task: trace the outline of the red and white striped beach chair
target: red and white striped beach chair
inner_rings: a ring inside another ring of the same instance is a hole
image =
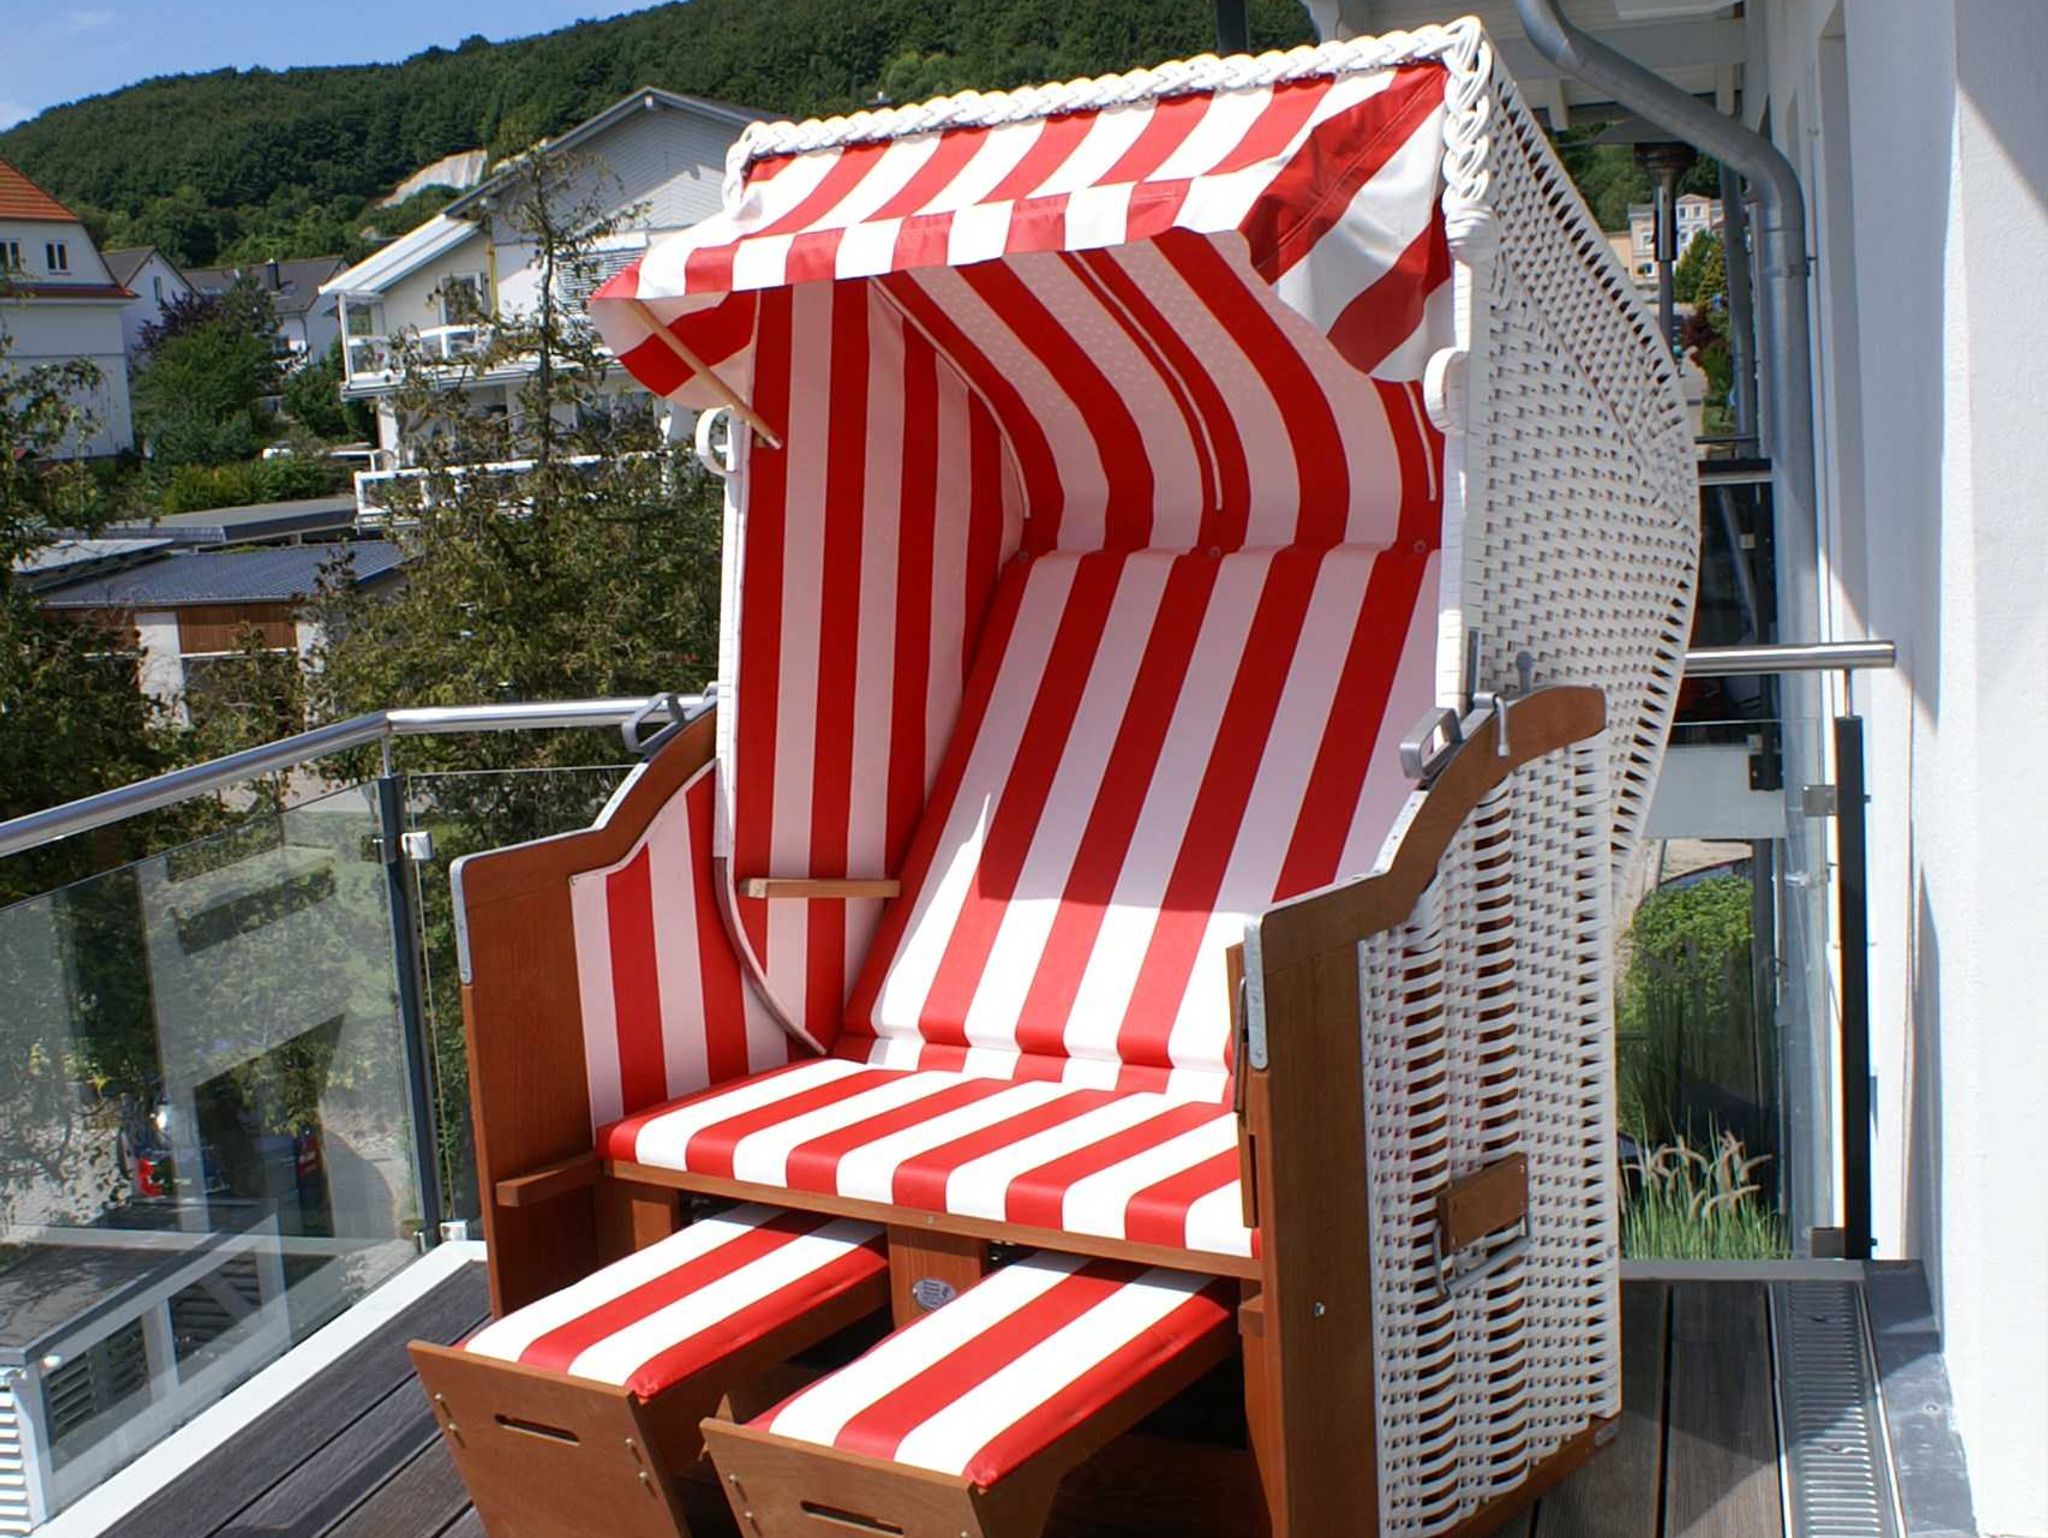
[[[734,153],[724,214],[654,245],[590,305],[613,351],[655,392],[699,410],[699,450],[728,487],[719,703],[656,751],[591,830],[458,865],[473,1096],[496,1305],[525,1305],[674,1226],[683,1192],[873,1223],[887,1232],[894,1318],[908,1333],[1013,1247],[1190,1275],[1204,1298],[1233,1288],[1252,1481],[1275,1533],[1475,1533],[1589,1453],[1619,1410],[1608,990],[1611,873],[1636,836],[1658,770],[1691,610],[1695,540],[1689,444],[1669,356],[1474,23],[1411,34],[749,130]],[[770,1423],[713,1435],[785,1469],[846,1452]],[[795,1537],[820,1520],[793,1474],[794,1502],[753,1494],[753,1531]],[[976,1486],[978,1509],[1043,1512],[1033,1497]],[[1148,1390],[1086,1400],[1107,1429]]]

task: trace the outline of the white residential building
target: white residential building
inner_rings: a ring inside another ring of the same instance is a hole
[[[147,329],[161,323],[169,305],[196,292],[186,275],[154,246],[111,250],[102,254],[114,279],[135,296],[122,310],[123,347],[132,366],[139,356]]]
[[[259,264],[192,270],[188,275],[193,286],[204,294],[223,294],[241,280],[251,281],[270,295],[276,318],[276,343],[279,356],[290,365],[322,357],[341,333],[337,300],[324,286],[347,266],[339,256],[270,261]]]
[[[73,451],[98,457],[132,448],[134,439],[122,315],[135,296],[115,278],[78,217],[11,164],[0,160],[0,329],[8,336],[7,365],[17,369],[81,359],[96,365],[102,379],[90,399],[80,402],[91,412],[96,431]]]
[[[1629,211],[1629,264],[1632,276],[1641,284],[1655,285],[1656,209],[1655,204],[1631,204]],[[1698,235],[1718,233],[1723,217],[1720,201],[1689,192],[1676,199],[1677,251],[1682,257]]]
[[[503,201],[518,183],[503,169],[422,225],[326,283],[321,292],[338,297],[346,339],[345,395],[377,404],[380,446],[397,466],[411,458],[390,398],[398,382],[397,358],[406,339],[412,339],[431,356],[457,365],[481,346],[480,328],[470,317],[533,311],[540,297],[535,244],[501,216]],[[655,234],[689,225],[719,209],[727,150],[758,112],[647,87],[529,153],[571,157],[575,169],[561,199],[564,207],[593,205],[622,228],[604,240],[595,271],[558,297],[579,308],[591,285],[630,264]],[[465,382],[482,405],[516,409],[517,389],[532,365],[512,360]],[[621,393],[638,393],[622,373],[618,382]],[[461,291],[474,301],[474,310],[456,295]]]

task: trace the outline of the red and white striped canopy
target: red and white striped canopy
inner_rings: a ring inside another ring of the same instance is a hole
[[[1178,235],[1215,243],[1234,273],[1273,293],[1359,371],[1415,379],[1428,359],[1428,311],[1447,302],[1448,255],[1436,215],[1446,72],[1436,64],[1348,70],[1343,47],[1276,59],[1196,62],[1240,65],[1249,85],[1187,90],[1197,65],[1165,66],[1131,87],[1135,100],[1062,110],[1067,101],[1100,99],[1106,81],[998,98],[956,98],[905,111],[753,131],[739,144],[725,212],[661,241],[596,293],[589,309],[610,347],[652,391],[700,407],[718,401],[652,326],[665,323],[700,361],[743,382],[759,292],[801,283],[961,269],[971,287],[1015,313],[1012,288],[1050,304],[1033,275],[1058,272],[1058,265],[1018,263],[1032,254],[1102,253],[1152,244],[1164,260],[1068,261],[1065,266],[1093,303],[1043,316],[1083,345],[1090,325],[1154,332],[1180,280],[1200,291],[1219,286]],[[932,291],[945,309],[944,285],[893,285]],[[1164,360],[1178,372],[1187,361],[1183,347]]]

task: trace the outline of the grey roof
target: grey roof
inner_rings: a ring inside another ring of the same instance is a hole
[[[13,561],[12,568],[30,592],[82,580],[94,574],[130,566],[174,544],[172,537],[140,530],[109,536],[90,537],[65,532]]]
[[[130,286],[136,275],[158,251],[152,245],[133,248],[123,248],[102,251],[102,257],[115,282],[125,287]]]
[[[387,541],[368,540],[281,546],[256,550],[171,554],[135,568],[57,588],[43,598],[45,606],[56,609],[131,609],[211,603],[288,602],[313,594],[324,566],[345,556],[352,557],[354,581],[359,586],[395,571],[405,559],[400,547]]]
[[[352,527],[357,509],[353,495],[337,496],[229,507],[166,515],[150,522],[113,525],[106,532],[116,536],[141,537],[160,535],[179,545],[242,543],[315,533],[344,531]]]
[[[321,285],[348,266],[341,256],[276,261],[276,277],[273,283],[270,263],[256,263],[233,267],[192,269],[184,273],[188,281],[201,293],[220,294],[233,286],[244,275],[272,293],[273,302],[280,316],[301,314],[315,307]]]

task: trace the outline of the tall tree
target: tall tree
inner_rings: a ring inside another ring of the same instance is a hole
[[[268,293],[246,277],[220,296],[195,294],[170,302],[161,321],[144,329],[142,362],[133,389],[136,418],[152,457],[162,465],[217,464],[250,457],[273,428],[260,403],[280,386],[274,305]]]

